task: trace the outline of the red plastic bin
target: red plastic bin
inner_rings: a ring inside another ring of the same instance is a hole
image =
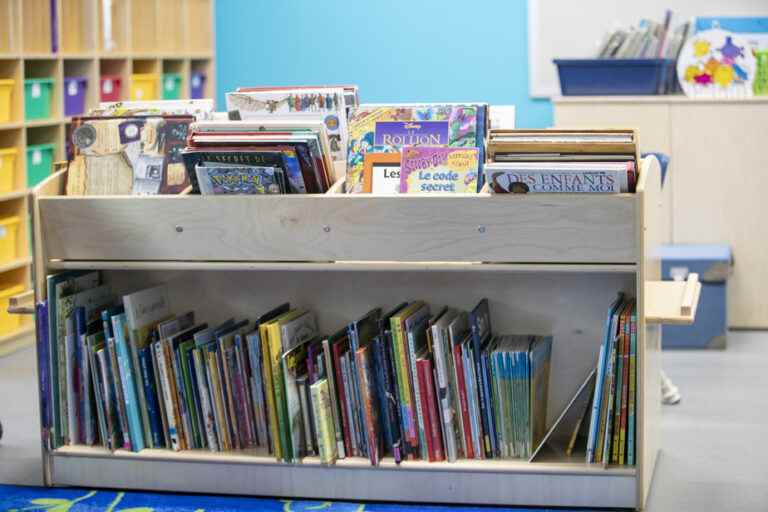
[[[120,100],[121,94],[121,78],[116,75],[102,75],[100,81],[100,97],[102,102],[115,102]]]

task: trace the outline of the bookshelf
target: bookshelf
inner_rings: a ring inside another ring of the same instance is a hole
[[[606,196],[565,195],[495,196],[483,193],[463,196],[380,196],[339,194],[247,197],[177,196],[153,197],[64,197],[65,169],[56,173],[33,190],[37,301],[45,298],[45,275],[64,269],[100,269],[117,294],[160,282],[168,283],[172,304],[180,311],[192,309],[212,324],[230,315],[247,317],[285,300],[316,311],[322,332],[331,332],[374,305],[386,306],[407,298],[422,298],[433,304],[469,308],[482,296],[489,297],[495,332],[548,332],[554,335],[548,423],[559,415],[596,361],[606,308],[620,289],[638,298],[638,464],[634,467],[585,464],[582,457],[564,459],[548,456],[530,463],[516,460],[461,460],[454,463],[403,462],[399,467],[389,458],[375,468],[364,458],[346,458],[329,467],[310,456],[300,464],[283,464],[261,451],[226,452],[146,450],[136,453],[70,445],[49,451],[43,446],[44,476],[46,484],[339,499],[579,507],[644,508],[659,448],[660,412],[659,382],[661,322],[692,322],[696,307],[698,282],[660,284],[660,265],[654,249],[666,241],[659,166],[654,157],[643,160],[637,193]]]
[[[13,79],[8,122],[0,121],[0,149],[16,149],[14,169],[14,191],[0,195],[0,209],[24,218],[19,233],[23,250],[17,263],[29,261],[27,206],[23,191],[51,172],[44,168],[28,173],[27,147],[39,145],[52,153],[49,161],[65,160],[71,118],[65,114],[66,91],[64,77],[86,77],[85,105],[86,111],[100,102],[100,76],[118,77],[121,85],[119,99],[128,100],[132,74],[149,70],[161,76],[163,72],[179,73],[182,78],[181,97],[190,97],[190,73],[201,72],[206,76],[204,97],[213,97],[215,89],[215,61],[213,35],[214,0],[124,0],[112,2],[111,12],[102,11],[106,3],[98,0],[56,0],[56,25],[52,31],[50,0],[0,0],[0,80]],[[25,80],[31,78],[53,79],[49,115],[36,119],[25,117]],[[6,338],[14,342],[19,336],[29,334],[30,323],[25,319],[15,336],[0,336],[0,346]],[[13,274],[23,283],[30,283],[28,263],[24,272]],[[0,281],[8,275],[7,264],[0,266]],[[55,33],[59,50],[53,52],[52,41]],[[111,35],[111,44],[107,43],[106,29]]]

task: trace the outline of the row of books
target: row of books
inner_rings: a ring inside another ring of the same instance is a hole
[[[684,22],[672,31],[672,11],[667,10],[663,21],[659,22],[647,19],[641,20],[637,26],[615,28],[607,33],[600,45],[597,54],[597,58],[620,58],[627,59],[654,58],[677,59],[681,49],[688,35],[690,27],[690,22]]]
[[[51,446],[83,444],[138,451],[145,448],[229,450],[258,449],[286,462],[300,462],[303,457],[316,456],[327,465],[342,457],[365,457],[375,466],[386,455],[401,460],[454,461],[461,458],[530,458],[545,436],[552,338],[548,336],[492,334],[488,300],[482,299],[470,313],[446,307],[434,313],[424,301],[404,302],[386,313],[377,307],[330,336],[320,334],[314,312],[282,304],[252,320],[231,319],[214,326],[198,320],[193,312],[173,316],[167,288],[163,285],[128,294],[117,300],[96,271],[72,271],[48,277],[48,301],[38,306],[40,345],[43,424]]]
[[[494,193],[621,193],[634,192],[638,176],[636,165],[636,144],[633,131],[567,130],[500,130],[490,130],[488,146],[489,163],[485,165],[486,180],[490,191]]]
[[[635,301],[620,295],[611,306],[607,314],[604,337],[600,350],[597,366],[594,392],[591,406],[586,457],[587,463],[596,463],[620,465],[635,465],[637,452],[636,427],[637,373],[638,369],[637,352],[637,309]]]

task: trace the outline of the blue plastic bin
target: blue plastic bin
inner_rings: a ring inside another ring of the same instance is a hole
[[[661,247],[660,254],[662,265],[662,278],[666,280],[685,279],[689,273],[698,273],[702,286],[695,323],[687,326],[663,325],[663,349],[684,349],[725,348],[727,343],[727,280],[734,262],[729,246],[715,245],[670,245]]]
[[[205,83],[207,78],[205,73],[201,72],[192,72],[190,79],[190,99],[203,99],[205,96]]]
[[[672,72],[674,65],[674,61],[670,59],[556,59],[552,61],[558,66],[562,95],[649,95],[664,94],[669,87],[668,77]]]

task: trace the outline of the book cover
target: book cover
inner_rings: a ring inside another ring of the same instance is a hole
[[[605,413],[601,418],[601,423],[605,426],[601,426],[601,430],[605,433],[602,436],[602,445],[599,463],[606,465],[610,462],[612,443],[611,445],[612,437],[613,413],[615,404],[616,376],[616,363],[618,348],[618,337],[613,337],[611,344],[611,349],[609,353],[609,361],[607,369],[607,378],[606,387],[607,393],[605,409]],[[618,328],[618,321],[616,321],[616,328]]]
[[[152,440],[152,446],[156,448],[165,448],[165,442],[163,432],[159,402],[155,385],[155,372],[151,345],[147,346],[139,350],[139,361],[141,372],[142,383],[144,390],[145,399],[147,406],[147,412]]]
[[[190,354],[195,347],[195,343],[193,339],[187,339],[178,345],[176,356],[178,363],[177,367],[180,371],[181,383],[183,387],[183,396],[185,401],[187,413],[189,416],[189,423],[191,427],[193,443],[194,447],[199,448],[205,446],[205,432],[204,421],[199,416],[199,409],[194,391],[197,387],[192,370],[190,358]]]
[[[634,161],[627,162],[521,162],[491,163],[484,166],[484,170],[488,184],[494,193],[616,193],[634,191],[635,173]]]
[[[344,452],[346,456],[353,456],[353,451],[351,439],[351,434],[350,419],[347,409],[347,404],[348,400],[342,364],[344,353],[349,350],[349,343],[345,329],[343,335],[336,338],[331,347],[333,354],[334,367],[336,382],[336,387],[338,398],[339,413],[342,429],[342,437],[344,445]]]
[[[72,313],[65,321],[65,365],[66,401],[67,407],[66,411],[67,429],[64,438],[65,444],[75,444],[79,443],[79,435],[77,411],[79,402],[78,400],[76,370],[76,359],[75,342],[76,338],[75,317]]]
[[[35,304],[35,311],[36,331],[38,334],[36,341],[37,345],[37,353],[38,381],[40,392],[40,410],[42,430],[42,435],[44,443],[44,448],[49,450],[53,448],[52,430],[53,416],[52,410],[53,406],[51,383],[50,348],[50,340],[48,328],[49,323],[48,312],[48,301],[43,301]]]
[[[366,456],[360,448],[362,442],[361,437],[360,426],[354,421],[357,416],[352,398],[353,394],[352,389],[352,381],[356,378],[352,371],[351,359],[354,357],[351,350],[346,350],[342,356],[341,361],[342,376],[345,392],[346,401],[345,405],[347,414],[349,429],[350,441],[352,449],[352,455],[356,457]]]
[[[104,447],[111,451],[113,451],[119,447],[118,441],[119,427],[117,424],[116,414],[112,403],[111,388],[110,390],[108,367],[109,363],[103,337],[97,342],[92,342],[92,349],[95,363],[94,368],[98,375],[98,379],[94,379],[97,396],[97,403],[100,403],[99,410],[102,416],[104,432],[102,434],[102,443]]]
[[[439,401],[440,419],[444,436],[446,457],[451,462],[456,460],[459,452],[458,447],[459,443],[458,432],[456,423],[458,398],[454,393],[455,389],[452,381],[454,377],[453,364],[453,358],[450,346],[449,333],[449,326],[458,316],[456,311],[449,309],[432,327],[433,351],[436,380],[436,393]]]
[[[484,144],[484,121],[480,121],[482,105],[472,104],[391,104],[389,105],[363,105],[351,110],[349,121],[349,138],[347,154],[347,191],[353,193],[361,193],[365,152],[396,153],[400,152],[403,146],[425,146],[478,147]]]
[[[207,364],[209,380],[209,388],[212,398],[215,424],[218,437],[218,446],[221,451],[227,451],[231,449],[231,445],[229,433],[229,429],[226,418],[225,405],[221,383],[217,358],[217,352],[215,344],[211,344],[204,349],[204,353],[207,359]]]
[[[325,366],[325,373],[328,384],[328,390],[336,444],[336,453],[337,457],[342,459],[346,457],[346,448],[344,442],[344,437],[342,428],[341,409],[337,398],[339,395],[337,391],[338,388],[336,366],[336,359],[333,352],[333,347],[337,340],[344,338],[346,335],[346,330],[342,329],[332,336],[328,338],[323,339],[322,343]]]
[[[619,324],[617,334],[617,343],[615,369],[616,374],[615,381],[614,402],[610,420],[613,424],[612,429],[612,436],[609,440],[611,448],[611,457],[610,462],[614,464],[619,464],[619,447],[621,411],[623,399],[624,379],[624,355],[626,335],[626,326],[629,319],[629,303],[625,303],[623,308],[619,317]]]
[[[236,384],[241,401],[237,406],[241,409],[239,413],[244,417],[247,432],[246,441],[247,447],[251,447],[260,446],[255,417],[254,412],[254,405],[251,390],[251,381],[252,383],[251,368],[249,362],[246,342],[244,334],[240,333],[235,336],[234,343],[234,350],[236,374]]]
[[[302,391],[298,380],[306,379],[307,368],[306,364],[307,352],[307,342],[300,344],[285,352],[282,356],[282,366],[285,394],[284,398],[287,414],[287,423],[289,450],[292,455],[286,462],[299,462],[301,458],[307,455],[306,450],[309,441],[305,435],[305,429],[301,399]]]
[[[215,452],[220,450],[218,442],[214,416],[207,376],[207,366],[205,362],[203,349],[195,348],[191,351],[195,372],[196,384],[198,388],[198,395],[200,398],[200,413],[202,417],[206,439],[206,445],[210,451]]]
[[[250,369],[249,378],[251,401],[253,412],[256,440],[257,446],[264,446],[268,448],[270,444],[269,439],[267,418],[266,411],[266,403],[263,388],[262,358],[261,340],[258,330],[258,325],[256,329],[245,337],[245,343],[248,353],[248,365]]]
[[[128,424],[128,418],[126,410],[122,384],[119,367],[117,351],[114,335],[107,339],[107,349],[109,361],[110,381],[113,393],[112,394],[117,415],[120,441],[119,447],[126,450],[132,450]]]
[[[413,405],[411,410],[413,414],[412,425],[415,432],[414,445],[418,447],[417,452],[423,460],[428,460],[427,431],[421,397],[422,390],[418,379],[417,360],[417,355],[427,350],[427,327],[430,316],[429,306],[425,304],[412,315],[404,320],[404,345],[403,350],[406,356],[408,378],[411,383],[411,398]]]
[[[403,146],[400,172],[400,193],[418,194],[431,193],[477,193],[478,187],[479,149],[475,148],[465,148],[422,146]]]
[[[364,438],[367,444],[367,449],[368,457],[374,467],[378,464],[381,457],[381,436],[379,418],[379,401],[376,394],[372,364],[372,348],[368,345],[358,349],[355,355],[358,374],[358,381],[360,389],[364,419],[363,425],[366,433]]]
[[[631,342],[631,316],[633,312],[634,303],[630,302],[627,312],[627,317],[625,321],[625,326],[622,355],[622,369],[623,373],[622,380],[622,396],[619,425],[619,436],[618,441],[619,447],[618,464],[625,465],[626,448],[626,433],[629,391],[629,382],[630,374],[629,365]]]
[[[330,402],[330,391],[327,378],[323,378],[310,385],[313,414],[317,436],[319,455],[321,463],[326,464],[332,464],[336,461],[337,455],[336,449],[337,447],[336,435],[334,431],[334,425],[331,412],[332,406]]]
[[[368,437],[368,430],[365,426],[365,404],[363,400],[362,383],[357,365],[357,352],[360,348],[369,344],[378,331],[378,321],[381,315],[381,308],[374,308],[366,313],[359,319],[349,324],[347,328],[351,355],[350,362],[351,366],[350,371],[353,378],[351,384],[352,398],[356,414],[354,418],[356,430],[360,435],[358,448],[364,455],[368,455],[368,449],[372,444]]]
[[[392,411],[388,400],[389,388],[391,381],[386,375],[387,371],[386,352],[386,342],[383,336],[377,334],[370,346],[374,383],[375,395],[377,401],[379,414],[383,447],[382,451],[382,455],[388,451],[393,449],[395,435],[394,430],[399,429],[396,422],[392,420]]]
[[[465,384],[467,387],[467,398],[469,410],[472,439],[474,444],[473,449],[476,459],[482,459],[486,458],[485,444],[484,439],[484,432],[481,417],[477,375],[476,371],[475,360],[472,345],[471,333],[462,344],[462,351],[463,365],[465,372]]]
[[[546,435],[547,429],[546,420],[549,391],[549,382],[552,345],[553,338],[549,336],[535,336],[532,342],[529,354],[530,382],[530,420],[531,424],[530,431],[530,450],[527,454],[534,453]]]
[[[73,315],[75,324],[74,338],[72,342],[74,346],[73,366],[74,370],[73,381],[76,403],[76,408],[77,434],[72,443],[86,444],[90,444],[88,437],[93,431],[89,432],[90,413],[89,409],[90,403],[88,395],[89,386],[88,377],[89,374],[87,365],[86,352],[84,345],[88,327],[86,323],[86,315],[84,307],[76,307]]]
[[[130,438],[132,451],[137,452],[145,448],[143,430],[136,389],[136,380],[132,365],[130,351],[128,344],[127,333],[126,314],[122,313],[112,317],[112,321],[115,338],[115,343],[119,368],[120,379],[128,422],[128,434]]]
[[[482,299],[474,309],[470,312],[469,319],[472,337],[472,344],[476,377],[480,418],[484,434],[483,439],[483,448],[486,458],[492,457],[495,450],[495,433],[493,429],[493,424],[487,375],[486,370],[483,366],[481,356],[483,347],[491,335],[490,313],[487,299]]]
[[[160,379],[160,390],[163,396],[163,405],[166,411],[165,416],[167,424],[167,431],[169,443],[168,448],[178,452],[181,448],[179,420],[174,403],[174,393],[171,384],[171,377],[167,362],[165,351],[165,343],[162,341],[157,341],[153,345],[155,360],[156,365]]]
[[[196,165],[195,170],[201,195],[219,195],[232,194],[253,195],[276,194],[287,193],[283,175],[283,170],[279,168],[269,167],[241,166],[232,167],[226,166],[214,166]]]

